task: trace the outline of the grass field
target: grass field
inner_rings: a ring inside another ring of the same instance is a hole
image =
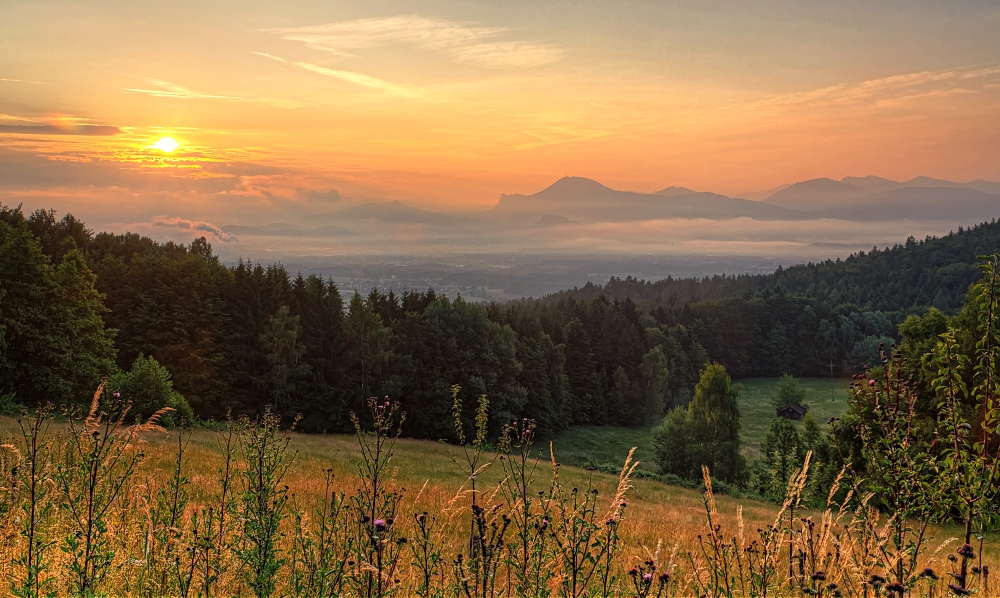
[[[759,446],[776,414],[770,400],[777,388],[779,378],[748,378],[734,381],[743,385],[743,390],[740,397],[740,407],[742,419],[741,445],[743,454],[751,461],[760,457]],[[825,426],[829,418],[841,416],[847,409],[850,379],[802,378],[798,380],[806,393],[805,404],[820,425]],[[795,422],[801,431],[802,422]]]
[[[618,476],[563,465],[558,468],[556,506],[544,515],[565,539],[574,524],[564,510],[591,486],[599,492],[598,504],[590,516],[601,522],[624,500],[629,505],[620,523],[621,544],[612,566],[619,582],[611,596],[633,596],[627,570],[651,558],[674,574],[672,596],[694,596],[695,579],[706,580],[706,562],[713,557],[699,550],[699,539],[712,534],[706,524],[705,497],[700,492],[646,480],[633,480],[625,496],[617,495]],[[145,458],[121,496],[111,505],[108,517],[113,558],[108,576],[101,581],[101,596],[177,595],[170,592],[148,594],[159,578],[148,573],[165,571],[144,547],[156,533],[167,531],[164,542],[180,542],[179,559],[189,538],[194,513],[217,502],[218,477],[222,461],[218,432],[199,430],[181,433],[188,443],[183,465],[190,498],[176,527],[164,528],[152,512],[160,498],[165,496],[176,455],[177,432],[146,432],[126,450],[143,452]],[[451,459],[463,450],[433,442],[402,439],[393,450],[390,487],[402,493],[396,526],[411,538],[417,537],[414,514],[427,512],[439,522],[433,535],[445,564],[469,548],[470,515],[468,478]],[[280,484],[287,484],[291,499],[288,512],[303,514],[308,525],[311,509],[325,501],[324,471],[335,473],[334,491],[355,494],[361,485],[356,468],[362,460],[357,441],[353,436],[289,434],[289,448],[296,458]],[[721,543],[737,537],[740,548],[756,536],[753,532],[774,523],[778,507],[763,502],[719,496],[713,519]],[[578,443],[564,451],[560,439],[553,440],[554,460],[564,463],[580,458],[580,452],[593,445],[602,446],[607,460],[624,460],[617,453],[634,440],[648,439],[648,432],[613,429],[582,429],[570,438]],[[18,579],[24,575],[15,560],[24,550],[19,517],[6,516],[0,526],[0,579]],[[499,514],[508,507],[495,491],[505,483],[500,465],[496,464],[476,476],[480,504]],[[52,575],[60,596],[72,578],[68,553],[55,549],[48,552],[46,575]],[[250,595],[235,561],[216,582],[215,595]],[[414,596],[420,579],[414,558],[407,552],[397,572],[400,596]],[[547,491],[553,474],[546,441],[537,443],[540,459],[529,495]],[[45,532],[57,545],[73,529],[65,507],[49,511]],[[7,450],[6,459],[16,453],[17,425],[11,418],[0,418],[0,441]],[[277,546],[283,559],[297,549],[292,536],[294,517],[282,521]],[[922,566],[941,562],[934,548],[957,533],[957,529],[930,529],[936,539],[920,561]],[[868,571],[855,572],[846,561],[825,570],[862,588]],[[290,571],[300,571],[285,563],[278,572],[277,595],[292,595]],[[553,546],[545,564],[556,572],[549,586],[558,586],[562,556]],[[800,596],[802,591],[778,580],[767,596]],[[366,519],[356,524],[360,509],[342,524],[363,531]],[[775,550],[802,534],[783,531]],[[349,561],[354,575],[363,575],[369,565]],[[62,423],[51,431],[56,442],[66,441]],[[838,554],[862,547],[849,541],[838,545]],[[240,542],[240,529],[231,528],[229,542]],[[443,579],[453,574],[449,565],[440,570]],[[753,389],[765,393],[767,386],[756,384]],[[243,517],[244,511],[233,510],[232,517]],[[990,560],[996,552],[987,545]],[[796,516],[819,514],[798,511]]]
[[[599,426],[578,426],[554,435],[552,439],[559,450],[562,463],[579,466],[592,459],[598,462],[620,462],[632,447],[636,447],[635,457],[641,461],[640,467],[653,471],[657,469],[652,460],[652,427],[638,428]],[[749,378],[735,381],[743,386],[740,402],[743,429],[741,437],[742,451],[750,462],[760,456],[759,446],[775,415],[770,399],[778,384],[779,378]],[[806,393],[806,403],[810,411],[822,426],[829,418],[842,415],[846,411],[850,380],[843,379],[803,378],[799,380]],[[801,429],[801,422],[795,422]]]
[[[428,511],[441,520],[445,554],[452,555],[463,551],[463,533],[467,534],[469,501],[467,477],[452,460],[450,454],[462,449],[428,441],[402,439],[397,442],[393,455],[394,486],[404,489],[399,518],[412,525],[414,514]],[[136,448],[146,456],[131,485],[112,510],[117,550],[113,568],[103,585],[115,595],[131,594],[124,589],[141,575],[143,538],[150,527],[152,498],[165,492],[176,455],[177,431],[144,433]],[[668,552],[673,545],[696,547],[698,534],[704,531],[705,512],[701,493],[648,480],[635,480],[625,498],[629,505],[621,528],[624,556],[622,568],[643,560],[662,540]],[[324,500],[324,472],[331,468],[335,476],[335,490],[351,494],[358,486],[357,466],[361,461],[357,440],[354,436],[290,434],[290,447],[296,458],[283,482],[289,486],[295,511],[306,512]],[[185,510],[185,519],[201,507],[212,504],[218,489],[217,477],[222,463],[217,432],[204,430],[183,433],[188,441],[184,462],[184,474],[190,481],[190,502]],[[618,476],[561,465],[558,480],[565,493],[594,486],[600,493],[600,513],[614,505]],[[718,503],[722,524],[734,530],[738,508],[742,504],[742,520],[751,528],[773,522],[775,506],[761,502],[740,501],[720,495]],[[0,526],[0,535],[9,541],[0,551],[0,579],[12,579],[19,574],[11,562],[23,547],[16,531],[20,520],[6,516]],[[482,501],[496,504],[500,498],[489,494],[503,480],[500,466],[496,465],[476,477]],[[538,443],[540,459],[534,489],[540,491],[547,489],[552,472],[547,443]],[[54,549],[49,564],[61,587],[67,587],[68,555]],[[0,443],[17,443],[17,424],[13,418],[0,417]],[[238,579],[228,577],[220,582],[225,595],[237,595]],[[558,442],[555,446],[555,460],[564,461]],[[52,432],[59,438],[62,425],[56,425]],[[289,550],[287,537],[282,540],[282,550]],[[52,528],[62,532],[62,520]],[[52,533],[56,540],[63,533]]]

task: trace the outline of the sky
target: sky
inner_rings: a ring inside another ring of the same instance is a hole
[[[614,188],[650,192],[672,185],[736,195],[812,178],[875,175],[901,180],[921,175],[959,181],[1000,179],[1000,4],[993,0],[770,0],[342,1],[199,0],[174,2],[6,0],[0,22],[0,202],[72,211],[89,222],[141,223],[195,230],[217,223],[248,224],[273,221],[292,211],[363,201],[399,200],[423,208],[467,212],[490,208],[502,193],[533,193],[564,175],[590,177]],[[180,144],[168,153],[158,141],[166,136]]]

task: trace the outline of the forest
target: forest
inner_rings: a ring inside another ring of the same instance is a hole
[[[932,307],[950,315],[961,309],[969,285],[979,278],[976,256],[995,250],[1000,224],[987,223],[945,236],[857,254],[846,259],[789,267],[768,275],[646,281],[617,278],[541,298],[485,306],[439,296],[431,290],[343,295],[331,280],[291,273],[281,265],[242,260],[232,267],[221,263],[204,237],[185,245],[158,242],[135,234],[94,233],[75,217],[41,210],[26,215],[19,207],[1,207],[0,214],[0,396],[8,410],[17,405],[84,403],[102,378],[110,376],[121,384],[155,375],[169,384],[166,398],[137,403],[135,416],[145,417],[164,404],[177,406],[177,417],[204,420],[259,413],[268,405],[287,419],[301,413],[300,431],[341,433],[350,429],[348,414],[370,396],[400,397],[409,412],[404,435],[453,440],[450,388],[460,385],[467,423],[473,422],[476,396],[490,396],[490,419],[498,424],[525,416],[536,421],[540,435],[578,424],[647,425],[690,400],[704,367],[716,361],[732,376],[848,376],[879,360],[879,346],[900,341],[899,323]]]

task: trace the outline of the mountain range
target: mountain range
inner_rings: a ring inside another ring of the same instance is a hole
[[[333,243],[331,251],[361,243],[389,243],[409,251],[430,247],[445,254],[459,248],[493,251],[584,247],[597,250],[596,239],[603,250],[620,247],[646,247],[650,251],[662,251],[668,245],[700,239],[708,242],[740,240],[750,243],[832,244],[846,242],[845,230],[868,230],[940,234],[959,226],[977,224],[1000,216],[1000,183],[980,180],[963,183],[920,177],[901,182],[874,176],[812,179],[737,198],[673,185],[653,193],[617,190],[585,177],[563,177],[535,194],[502,194],[494,207],[477,213],[453,214],[417,208],[398,201],[353,203],[337,210],[291,215],[284,223],[222,226],[223,230],[238,237],[287,238],[293,246],[295,239],[325,239]]]

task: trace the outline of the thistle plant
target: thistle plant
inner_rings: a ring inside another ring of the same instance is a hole
[[[460,396],[461,386],[453,385],[451,389],[453,415],[457,441],[462,450],[461,458],[449,450],[449,456],[467,477],[470,488],[472,516],[470,522],[469,547],[469,557],[475,557],[477,548],[476,512],[478,505],[477,478],[493,464],[493,459],[486,456],[489,406],[489,401],[486,395],[479,396],[474,425],[474,437],[469,441],[466,436],[462,416],[462,402]]]
[[[173,594],[176,589],[173,582],[178,581],[177,571],[182,545],[183,527],[185,523],[182,519],[188,503],[188,488],[191,482],[184,472],[184,457],[187,441],[183,433],[178,432],[174,464],[166,487],[157,492],[150,509],[150,525],[146,531],[145,546],[143,557],[146,591],[153,595]]]
[[[365,430],[356,414],[351,414],[362,457],[358,467],[360,486],[356,494],[351,497],[352,538],[351,551],[353,556],[351,581],[357,594],[366,598],[379,598],[395,593],[398,587],[397,571],[403,547],[407,540],[397,523],[398,511],[404,489],[396,484],[391,468],[394,448],[406,415],[399,412],[399,404],[387,400],[381,401],[373,397],[367,401],[372,420],[372,430]]]
[[[553,574],[549,564],[548,542],[551,537],[552,502],[555,496],[558,469],[553,467],[551,482],[546,490],[533,493],[533,486],[541,459],[539,454],[532,454],[536,425],[534,420],[525,418],[505,426],[498,444],[500,454],[498,460],[504,473],[504,482],[497,488],[504,501],[514,531],[515,541],[508,543],[508,566],[511,572],[513,593],[519,596],[538,596],[547,595],[547,585]]]
[[[234,458],[237,445],[238,426],[228,414],[225,427],[216,432],[216,442],[222,461],[217,473],[218,490],[213,505],[201,510],[201,517],[204,522],[203,531],[198,540],[204,547],[204,552],[199,569],[201,581],[200,594],[207,598],[211,597],[220,578],[228,570],[228,559],[224,557],[231,549],[229,527],[231,523],[231,516],[236,510],[234,487],[236,470]]]
[[[14,477],[18,481],[21,491],[20,503],[21,521],[19,532],[25,543],[25,548],[14,560],[15,567],[19,570],[18,577],[11,580],[11,593],[20,598],[38,598],[56,595],[55,580],[48,570],[47,553],[55,543],[48,528],[54,509],[51,493],[51,486],[47,482],[51,473],[52,448],[49,435],[52,418],[52,407],[40,405],[34,414],[23,413],[18,420],[20,464]]]
[[[345,534],[346,503],[345,494],[333,491],[334,474],[328,468],[325,472],[324,494],[310,516],[298,508],[294,509],[295,528],[291,561],[291,584],[294,595],[321,598],[335,598],[341,595],[344,587],[348,556],[351,551],[351,539]]]
[[[275,592],[278,571],[286,564],[280,542],[282,537],[281,524],[288,514],[286,508],[289,497],[289,488],[283,482],[297,454],[289,451],[290,434],[280,429],[280,418],[268,409],[254,421],[244,417],[240,419],[237,437],[237,454],[242,463],[240,478],[242,482],[237,502],[243,520],[242,532],[243,542],[233,550],[243,566],[243,578],[257,598],[268,598]]]
[[[70,514],[70,529],[62,544],[62,549],[69,557],[70,582],[73,594],[92,597],[107,573],[116,555],[108,534],[108,514],[113,505],[129,488],[136,471],[144,456],[137,448],[138,434],[144,431],[164,431],[158,421],[170,408],[161,409],[144,423],[129,426],[125,424],[130,405],[115,396],[108,401],[103,381],[94,395],[88,415],[81,420],[70,415],[67,440],[54,474],[55,485],[63,508]],[[110,405],[105,409],[101,408],[102,397]]]
[[[412,564],[417,573],[416,595],[422,598],[439,598],[444,595],[444,563],[440,543],[436,538],[437,518],[425,511],[414,515],[414,536],[409,543],[413,560]]]
[[[626,507],[625,496],[630,487],[629,480],[638,462],[632,463],[633,448],[629,453],[619,477],[618,488],[606,512],[600,508],[599,492],[593,485],[593,476],[589,477],[587,485],[582,491],[575,486],[567,495],[563,495],[560,486],[554,508],[558,523],[553,533],[556,556],[555,568],[560,579],[559,594],[566,598],[576,598],[587,594],[594,582],[597,596],[611,596],[615,582],[614,567],[619,537],[619,526]]]
[[[958,520],[964,525],[963,542],[954,558],[960,560],[959,570],[952,573],[958,589],[967,590],[977,578],[982,587],[988,583],[988,569],[975,565],[974,534],[983,534],[985,525],[996,512],[995,500],[1000,492],[1000,447],[997,442],[997,434],[1000,427],[1000,375],[997,370],[1000,353],[1000,272],[998,266],[1000,254],[983,258],[984,281],[974,288],[981,337],[976,344],[975,360],[960,352],[954,329],[942,334],[939,344],[929,359],[936,368],[937,375],[932,384],[938,400],[937,438],[941,440],[938,455],[938,465],[949,511],[956,511]],[[967,370],[972,362],[972,389],[966,382]],[[973,403],[973,413],[967,414],[963,404]],[[978,419],[976,427],[969,420],[969,415]]]
[[[851,481],[857,497],[869,491],[879,498],[881,504],[863,503],[863,510],[880,507],[891,515],[887,522],[887,538],[873,538],[883,554],[878,564],[882,570],[872,575],[889,577],[888,584],[899,584],[907,589],[917,582],[919,556],[926,549],[928,525],[939,512],[941,497],[934,461],[916,440],[914,428],[916,389],[903,375],[902,357],[881,345],[882,359],[881,375],[871,378],[865,377],[852,383],[852,400],[857,411],[866,414],[857,424],[857,432],[862,442],[861,456],[866,466],[864,477],[852,471]],[[877,370],[869,370],[869,375],[875,375]],[[877,529],[868,528],[878,536]]]

